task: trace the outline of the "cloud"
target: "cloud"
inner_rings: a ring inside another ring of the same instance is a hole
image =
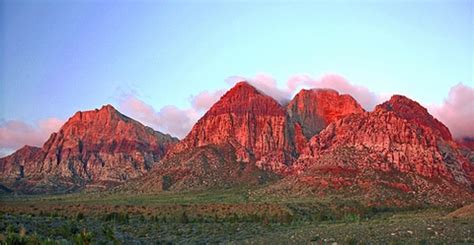
[[[320,78],[321,79],[316,79],[306,74],[301,74],[290,77],[287,83],[288,90],[295,92],[299,89],[304,88],[329,88],[334,89],[341,93],[350,95],[356,99],[366,110],[373,110],[374,107],[382,101],[384,96],[378,94],[372,91],[365,87],[357,85],[352,84],[346,79],[339,75],[332,74],[326,75]]]
[[[454,138],[474,137],[474,90],[472,87],[459,83],[451,88],[448,96],[441,105],[428,106],[429,111],[439,120],[445,124],[450,130]]]
[[[9,154],[25,145],[40,146],[47,140],[51,133],[58,131],[61,126],[63,125],[64,121],[57,118],[48,118],[37,122],[33,125],[17,120],[11,120],[0,123],[0,156]]]
[[[171,105],[163,107],[159,110],[155,110],[152,106],[139,99],[136,95],[128,94],[130,95],[124,95],[120,98],[119,105],[119,110],[144,124],[164,133],[168,133],[179,138],[183,138],[187,134],[199,117],[199,114],[196,110],[192,109],[183,110]]]
[[[221,89],[220,90],[212,91],[211,92],[207,91],[203,91],[196,95],[191,97],[190,99],[193,110],[194,109],[197,111],[207,111],[213,104],[219,100],[221,96],[225,93],[225,90]]]
[[[264,73],[258,73],[255,77],[251,78],[247,78],[239,76],[232,76],[227,78],[226,81],[229,85],[233,86],[236,83],[242,81],[246,81],[265,94],[272,97],[276,100],[283,105],[289,102],[290,98],[291,100],[292,91],[286,89],[282,89],[278,87],[276,79],[269,75]]]
[[[247,81],[261,91],[277,100],[280,104],[285,105],[299,90],[304,88],[308,89],[315,88],[329,88],[334,89],[341,93],[353,96],[365,109],[370,111],[386,97],[380,94],[374,92],[365,87],[352,84],[342,76],[333,74],[326,75],[318,79],[306,74],[299,74],[291,76],[287,81],[285,89],[278,87],[276,80],[268,74],[258,74],[252,78],[247,78],[240,76],[232,76],[226,79],[226,82],[231,85],[243,80]]]

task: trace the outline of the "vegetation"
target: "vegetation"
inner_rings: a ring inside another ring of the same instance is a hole
[[[165,243],[169,242],[190,243],[224,243],[229,241],[267,243],[327,243],[358,244],[366,242],[391,244],[404,243],[439,243],[452,242],[469,244],[473,242],[474,218],[465,217],[459,218],[446,216],[453,208],[435,207],[413,207],[393,208],[367,206],[360,200],[328,195],[322,198],[280,199],[266,196],[249,198],[254,190],[243,187],[235,189],[226,189],[181,193],[141,194],[107,193],[101,198],[98,193],[85,193],[48,196],[30,196],[26,197],[0,196],[0,244],[125,244],[137,241],[145,243]]]

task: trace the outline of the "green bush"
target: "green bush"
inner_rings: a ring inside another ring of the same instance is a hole
[[[352,213],[350,214],[346,214],[343,219],[346,222],[359,222],[360,220],[360,216],[361,215]]]
[[[103,218],[104,221],[112,221],[117,222],[123,224],[125,224],[129,222],[129,217],[128,213],[122,212],[119,213],[115,212],[111,212],[113,213],[106,214]]]
[[[91,243],[93,238],[93,234],[91,232],[87,232],[84,228],[84,230],[78,234],[75,235],[73,240],[76,245],[90,245]]]
[[[179,223],[181,223],[185,224],[189,223],[190,220],[189,219],[188,214],[187,216],[186,212],[183,212],[180,217],[179,219]]]

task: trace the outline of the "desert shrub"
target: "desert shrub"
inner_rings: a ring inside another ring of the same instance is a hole
[[[359,244],[359,242],[357,238],[353,237],[350,237],[346,239],[345,244],[351,245],[355,245]]]
[[[79,212],[76,216],[76,220],[79,220],[77,221],[82,220],[86,217],[85,216],[82,212]]]
[[[125,212],[119,212],[121,213],[115,212],[111,212],[113,213],[109,213],[104,216],[103,215],[103,220],[106,221],[112,221],[117,222],[123,224],[125,224],[129,222],[129,214]]]
[[[59,227],[51,230],[51,234],[56,236],[60,236],[66,239],[70,239],[80,232],[80,230],[76,223],[74,222],[68,221]]]
[[[113,230],[110,226],[104,226],[102,230],[102,231],[104,235],[108,241],[112,241],[113,244],[120,244],[120,243],[116,237],[115,238],[115,234]]]
[[[346,222],[359,222],[360,220],[360,216],[361,215],[352,213],[350,214],[346,214],[343,219]]]
[[[186,224],[190,222],[188,215],[187,216],[186,212],[182,212],[182,213],[179,218],[179,223],[181,223]]]
[[[27,240],[25,236],[22,236],[16,233],[8,233],[5,240],[5,244],[12,245],[20,245],[27,244]]]
[[[92,243],[93,235],[92,233],[87,231],[84,229],[83,231],[75,235],[73,241],[74,239],[74,244],[79,245],[88,245]]]
[[[17,231],[17,229],[11,224],[9,224],[6,229],[6,232],[9,233],[16,233]]]
[[[284,213],[279,215],[274,216],[273,221],[274,222],[280,223],[283,224],[287,224],[292,223],[294,218],[292,214],[288,213]]]

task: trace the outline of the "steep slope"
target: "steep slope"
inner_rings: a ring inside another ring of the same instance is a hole
[[[393,96],[389,101],[380,105],[372,112],[353,114],[343,118],[331,124],[317,135],[312,138],[294,166],[296,177],[289,177],[280,188],[287,188],[290,182],[293,188],[301,184],[317,192],[328,188],[332,190],[340,189],[353,191],[358,189],[360,195],[368,195],[373,194],[373,201],[380,200],[382,194],[388,195],[400,202],[405,198],[412,196],[413,201],[423,202],[423,198],[432,203],[460,202],[473,199],[471,188],[472,179],[466,171],[466,165],[470,162],[460,153],[456,143],[452,141],[448,130],[417,103],[405,97],[399,96]],[[397,199],[393,194],[398,192],[402,195]]]
[[[5,175],[10,174],[19,178],[24,177],[24,165],[35,160],[41,152],[41,148],[25,145],[25,146],[16,151],[15,153],[0,159],[0,174]]]
[[[236,160],[242,162],[251,162],[264,169],[278,171],[284,171],[288,165],[294,160],[296,156],[294,144],[290,134],[292,129],[287,116],[286,110],[272,98],[262,93],[246,82],[239,82],[216,102],[209,110],[194,126],[191,131],[177,146],[173,148],[171,155],[179,153],[193,148],[212,144],[216,145],[229,144],[233,146],[236,156]]]
[[[260,169],[256,165],[243,162],[238,160],[234,147],[229,144],[209,144],[204,146],[194,147],[180,153],[168,157],[155,167],[154,170],[142,178],[130,181],[124,186],[120,187],[121,190],[130,190],[144,192],[158,192],[166,190],[178,191],[189,190],[195,190],[209,188],[223,188],[241,185],[257,185],[266,183],[279,178],[276,174]]]
[[[390,100],[382,104],[377,106],[379,109],[383,109],[387,111],[391,111],[395,113],[398,117],[408,120],[410,122],[416,123],[433,129],[434,133],[440,136],[445,140],[453,140],[448,128],[428,113],[427,109],[421,106],[419,103],[401,95],[393,95]]]
[[[331,123],[351,114],[364,112],[364,109],[360,106],[356,100],[349,95],[340,95],[337,91],[329,89],[311,89],[309,90],[303,89],[291,100],[287,107],[290,117],[302,127],[302,131],[304,136],[309,139],[325,128]]]
[[[137,177],[145,173],[157,162],[162,158],[171,146],[177,143],[177,139],[153,130],[132,119],[125,116],[108,104],[97,110],[78,112],[65,123],[58,132],[52,134],[41,149],[34,149],[34,154],[26,155],[24,148],[10,156],[0,160],[0,166],[3,182],[8,183],[15,179],[24,178],[28,180],[38,179],[44,182],[44,178],[52,178],[81,186],[87,184],[110,184],[122,182],[128,179]],[[22,175],[18,175],[21,169]]]

